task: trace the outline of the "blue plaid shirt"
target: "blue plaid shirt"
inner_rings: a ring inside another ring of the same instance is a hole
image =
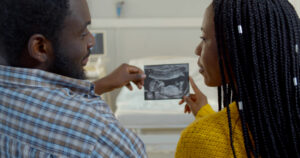
[[[89,82],[70,78],[34,69],[15,68],[6,66],[0,66],[0,157],[48,157],[52,158],[61,157],[115,157],[147,157],[143,143],[133,132],[121,126],[108,106],[101,98],[94,93],[94,85]]]

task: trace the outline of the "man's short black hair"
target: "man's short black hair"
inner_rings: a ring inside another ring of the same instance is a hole
[[[0,0],[0,46],[4,52],[0,52],[0,56],[4,56],[10,66],[17,66],[21,54],[27,47],[28,41],[32,35],[37,34],[41,34],[45,36],[53,45],[58,42],[59,38],[60,31],[62,30],[65,17],[67,16],[69,8],[69,0]]]

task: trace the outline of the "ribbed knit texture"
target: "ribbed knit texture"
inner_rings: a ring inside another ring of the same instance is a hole
[[[201,157],[205,158],[214,157],[218,158],[221,157],[233,157],[232,149],[230,143],[230,139],[228,122],[227,115],[227,108],[226,108],[219,112],[214,112],[210,105],[207,104],[199,110],[199,111],[194,122],[190,124],[187,128],[182,131],[180,140],[177,145],[177,148],[175,156],[177,158],[196,158]],[[247,157],[246,151],[244,146],[244,142],[241,123],[239,116],[238,110],[234,101],[230,106],[231,117],[233,134],[233,138],[236,155],[238,158],[243,157]]]

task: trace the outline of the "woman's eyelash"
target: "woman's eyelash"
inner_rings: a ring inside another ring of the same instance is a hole
[[[205,39],[202,35],[200,38],[201,39],[204,41],[205,41]]]

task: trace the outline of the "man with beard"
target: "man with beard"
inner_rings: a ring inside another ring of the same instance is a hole
[[[86,0],[0,0],[0,7],[0,157],[146,157],[144,145],[135,134],[121,126],[107,104],[100,98],[101,94],[123,86],[132,89],[130,82],[134,82],[140,89],[143,85],[145,76],[142,70],[130,65],[124,64],[109,75],[92,83],[83,80],[84,76],[83,66],[87,64],[90,51],[94,44],[94,38],[86,27],[92,22]]]

